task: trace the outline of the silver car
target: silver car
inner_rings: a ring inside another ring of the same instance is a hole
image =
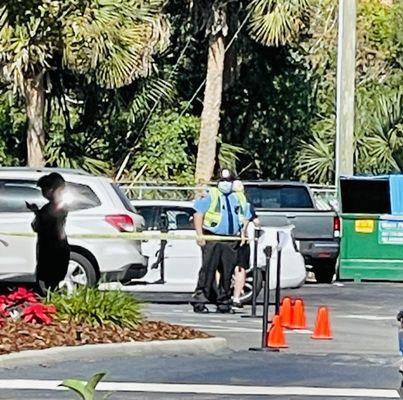
[[[8,232],[32,232],[31,224],[34,214],[28,210],[25,202],[35,203],[40,207],[46,202],[36,184],[40,177],[51,172],[59,172],[66,181],[65,201],[69,203],[69,213],[66,226],[67,234],[111,234],[121,232],[141,231],[144,226],[144,219],[136,211],[118,185],[108,178],[94,176],[78,170],[56,169],[0,168],[0,280],[10,282],[36,282],[36,238],[3,235]],[[66,285],[80,284],[85,285],[94,285],[100,280],[125,282],[143,277],[147,271],[147,258],[142,255],[140,241],[120,239],[86,239],[70,238],[71,258],[65,281]]]

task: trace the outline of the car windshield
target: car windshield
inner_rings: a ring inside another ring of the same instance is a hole
[[[249,201],[252,203],[255,208],[279,209],[300,208],[314,208],[309,192],[306,187],[290,186],[275,186],[265,187],[256,185],[258,186],[245,186],[245,190]]]

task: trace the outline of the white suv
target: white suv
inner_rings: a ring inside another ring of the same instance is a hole
[[[0,168],[0,280],[8,282],[36,282],[36,237],[21,237],[2,235],[7,232],[32,232],[31,223],[35,215],[27,209],[25,202],[35,203],[40,207],[46,202],[36,184],[40,177],[51,172],[59,172],[66,181],[66,200],[69,204],[70,211],[67,219],[66,230],[68,235],[77,234],[131,232],[144,229],[144,219],[135,210],[118,185],[108,178],[96,177],[79,170],[56,169]],[[147,271],[147,258],[142,255],[140,241],[119,239],[82,239],[70,238],[71,256],[69,268],[65,280],[67,285],[75,284],[94,285],[100,280],[125,282],[143,277]]]

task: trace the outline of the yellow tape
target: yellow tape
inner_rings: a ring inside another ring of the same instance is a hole
[[[134,232],[132,233],[101,234],[72,234],[67,236],[70,238],[93,239],[123,239],[152,240],[194,240],[199,239],[207,241],[240,241],[242,237],[236,236],[200,235],[201,236],[193,235],[163,233],[150,233],[148,234],[140,232]],[[36,233],[26,232],[0,232],[0,235],[15,237],[36,237]]]

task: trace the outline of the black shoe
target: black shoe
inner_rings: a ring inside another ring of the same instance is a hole
[[[232,309],[239,310],[244,308],[242,303],[238,302],[233,302],[232,305]]]
[[[203,292],[204,291],[198,290],[192,294],[190,302],[191,304],[204,303],[202,304],[208,303],[208,301]]]
[[[209,309],[203,304],[196,304],[194,305],[193,306],[193,311],[196,313],[209,313]]]
[[[217,308],[217,313],[229,313],[233,314],[234,312],[231,307],[230,305],[218,305]]]

